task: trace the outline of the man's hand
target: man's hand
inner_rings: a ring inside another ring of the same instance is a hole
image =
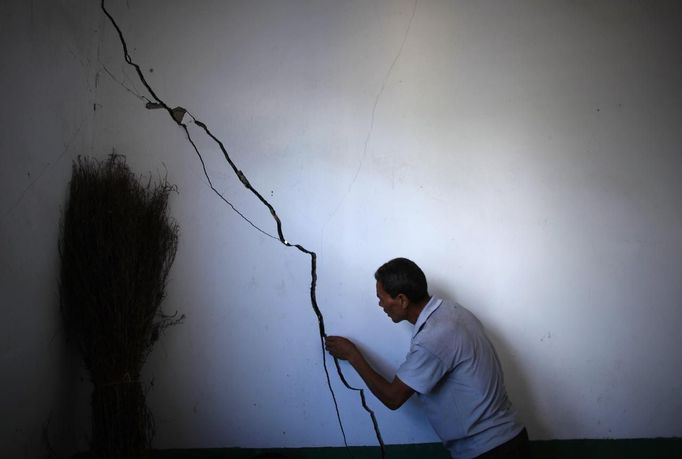
[[[350,360],[358,355],[359,351],[352,341],[344,337],[336,336],[329,336],[325,338],[325,349],[334,357],[341,360]]]
[[[344,337],[336,336],[330,336],[325,338],[325,347],[330,354],[334,357],[341,360],[348,360],[364,381],[375,396],[390,409],[394,410],[400,407],[414,392],[414,390],[402,382],[397,376],[393,378],[393,382],[388,381],[371,367],[357,348],[351,341]]]

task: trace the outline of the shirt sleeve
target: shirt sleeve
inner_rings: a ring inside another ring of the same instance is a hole
[[[413,345],[405,360],[396,372],[396,376],[407,385],[420,394],[428,393],[442,378],[446,372],[446,367],[438,357],[420,345]]]

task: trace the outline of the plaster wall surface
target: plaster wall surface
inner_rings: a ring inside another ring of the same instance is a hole
[[[509,392],[533,439],[680,436],[681,340],[678,330],[682,315],[682,168],[681,149],[682,9],[677,2],[481,2],[419,1],[161,2],[133,0],[109,5],[125,36],[130,52],[157,93],[170,105],[185,107],[222,139],[236,164],[279,213],[286,238],[318,253],[318,300],[329,332],[353,338],[379,369],[391,377],[408,349],[411,326],[392,324],[375,304],[373,271],[394,256],[409,256],[425,269],[433,294],[450,296],[476,313],[486,326],[503,363]],[[148,398],[157,423],[156,448],[337,446],[343,443],[324,375],[316,318],[309,303],[310,259],[253,229],[209,190],[201,165],[183,133],[163,110],[145,110],[144,90],[132,68],[124,62],[118,36],[95,7],[64,2],[29,10],[25,3],[13,2],[5,9],[24,16],[28,26],[3,29],[25,48],[38,41],[43,53],[29,59],[15,47],[10,56],[33,73],[14,66],[2,87],[16,87],[1,115],[13,134],[3,137],[2,170],[3,291],[16,325],[4,324],[2,361],[18,379],[5,382],[2,403],[20,412],[23,425],[36,427],[62,395],[44,395],[26,405],[34,391],[20,380],[60,382],[66,371],[47,342],[56,328],[56,225],[72,158],[81,153],[103,156],[116,148],[137,171],[164,174],[180,188],[171,208],[182,229],[180,247],[170,278],[164,309],[186,313],[186,321],[163,336],[145,368],[155,382]],[[275,235],[271,214],[233,176],[216,145],[189,122],[214,186],[256,225]],[[370,396],[386,444],[437,441],[415,399],[394,413]],[[349,444],[375,444],[372,429],[355,393],[346,391],[331,372]],[[19,94],[41,87],[42,78],[57,86],[47,99],[32,95],[35,108],[28,109]],[[20,117],[44,116],[45,135],[37,136]],[[61,158],[31,187],[25,171],[35,173],[56,157]],[[48,27],[38,27],[25,16],[38,9]],[[3,445],[24,441],[6,426]],[[352,385],[363,385],[348,365],[341,364]],[[74,378],[81,400],[89,388]],[[59,148],[75,135],[76,148]],[[50,40],[49,27],[66,29]]]
[[[99,25],[101,21],[95,4],[84,1],[58,1],[42,2],[9,0],[0,2],[0,87],[2,91],[0,114],[0,281],[2,319],[0,323],[0,366],[3,375],[0,384],[0,455],[9,458],[45,457],[50,446],[60,452],[87,448],[88,415],[86,410],[89,393],[79,359],[67,345],[59,320],[57,272],[58,264],[57,242],[60,211],[71,170],[71,159],[90,151],[92,145],[93,109],[97,84],[95,77]]]

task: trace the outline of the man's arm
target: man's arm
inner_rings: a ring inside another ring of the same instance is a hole
[[[328,336],[325,341],[325,346],[332,356],[341,360],[347,360],[357,372],[374,395],[387,407],[394,411],[405,403],[415,391],[401,381],[396,375],[391,383],[374,370],[369,364],[354,344],[346,338],[337,336]]]

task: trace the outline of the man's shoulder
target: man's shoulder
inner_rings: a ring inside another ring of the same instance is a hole
[[[450,328],[455,329],[464,326],[472,314],[466,309],[457,303],[452,301],[443,299],[440,303],[439,307],[433,311],[433,312],[426,322],[425,327],[433,331]]]
[[[459,326],[456,311],[453,304],[443,301],[438,308],[434,310],[415,335],[412,340],[413,344],[417,344],[429,348],[431,343],[438,343],[447,337],[451,337],[456,334]]]
[[[456,302],[448,300],[442,300],[440,307],[434,312],[432,325],[440,324],[444,326],[448,326],[464,328],[475,327],[480,326],[480,321],[470,310]]]
[[[478,322],[474,315],[465,308],[455,302],[446,300],[442,301],[438,308],[432,313],[419,332],[413,338],[412,343],[426,348],[433,352],[445,345],[449,347],[455,346],[456,347],[463,345],[470,341],[470,334],[472,331],[472,324]]]

